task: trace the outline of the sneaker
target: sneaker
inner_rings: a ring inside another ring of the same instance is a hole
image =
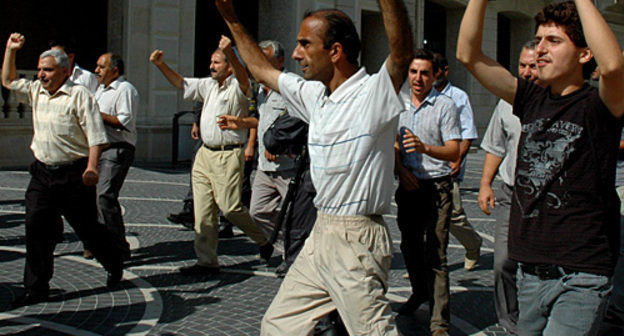
[[[466,253],[464,264],[464,269],[468,271],[469,271],[473,270],[476,266],[478,262],[480,255],[480,246],[479,249],[477,249],[476,253]]]
[[[268,263],[273,253],[274,249],[273,245],[269,242],[268,241],[263,245],[259,246],[260,257],[263,262]]]
[[[219,268],[217,267],[212,267],[204,266],[197,264],[194,265],[186,267],[182,267],[178,270],[181,275],[188,276],[211,275],[213,275],[219,273]]]

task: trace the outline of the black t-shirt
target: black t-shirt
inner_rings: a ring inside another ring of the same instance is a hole
[[[586,84],[581,89],[564,96],[552,96],[549,88],[543,88],[520,78],[514,104],[514,113],[521,119],[522,129],[518,150],[515,185],[511,209],[509,247],[509,254],[511,258],[520,262],[554,264],[578,271],[608,275],[612,274],[617,255],[619,224],[619,201],[615,192],[615,169],[622,124],[610,112],[599,96],[598,90]]]

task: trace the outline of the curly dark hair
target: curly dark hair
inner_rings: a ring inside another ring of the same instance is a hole
[[[427,60],[431,62],[432,66],[433,75],[435,75],[440,67],[438,62],[436,61],[434,53],[427,49],[415,49],[413,59],[418,59]]]
[[[567,2],[553,3],[545,7],[534,17],[535,23],[535,32],[542,25],[552,22],[563,27],[567,35],[577,47],[587,47],[580,19],[575,5],[573,1],[565,1]]]
[[[358,59],[361,47],[361,42],[356,29],[352,21],[346,13],[336,9],[322,9],[314,11],[305,12],[304,19],[312,16],[324,19],[327,24],[326,27],[324,42],[324,48],[329,49],[333,44],[337,42],[341,44],[344,52],[347,56],[348,62],[355,65],[358,65]]]

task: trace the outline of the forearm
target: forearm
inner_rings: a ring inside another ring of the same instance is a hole
[[[395,85],[395,89],[398,91],[406,75],[408,67],[412,59],[413,51],[413,40],[411,32],[411,27],[405,6],[402,0],[378,0],[381,11],[385,29],[388,38],[390,51],[389,60],[387,64],[389,72]]]
[[[254,148],[257,140],[257,129],[258,128],[254,127],[249,129],[249,135],[246,147],[249,148]]]
[[[107,146],[107,144],[103,144],[101,145],[97,145],[89,147],[89,154],[88,159],[87,170],[92,170],[97,172],[98,170],[98,165],[102,150]]]
[[[244,67],[240,62],[238,58],[231,48],[227,48],[226,50],[223,50],[227,57],[231,66],[233,73],[237,80],[242,91],[246,94],[248,93],[250,85],[249,78],[247,72]]]
[[[485,13],[487,5],[487,0],[470,0],[464,13],[459,32],[457,46],[457,59],[467,67],[482,55],[482,44],[484,21]]]
[[[163,63],[155,65],[157,66],[157,67],[169,82],[175,87],[179,89],[183,89],[183,83],[184,79],[183,76],[178,73],[174,70],[170,68],[167,64],[163,62]]]
[[[104,124],[108,125],[112,127],[123,129],[127,129],[125,127],[119,120],[116,116],[114,116],[104,113],[100,112]]]
[[[1,74],[2,78],[2,85],[7,88],[9,88],[11,83],[17,78],[17,72],[15,60],[16,58],[16,50],[12,50],[6,47],[3,63],[2,72]]]
[[[462,140],[459,144],[459,158],[460,158],[462,162],[468,153],[472,142],[472,140],[470,139],[465,139],[467,140]]]
[[[445,142],[444,146],[435,146],[424,144],[424,150],[423,154],[425,154],[431,157],[441,160],[448,161],[452,162],[458,160],[459,156],[459,140],[451,140]]]
[[[480,183],[481,186],[491,187],[493,181],[500,165],[503,159],[495,155],[486,152],[483,167],[482,175]]]

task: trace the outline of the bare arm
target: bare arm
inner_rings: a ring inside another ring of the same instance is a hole
[[[242,58],[246,64],[253,77],[259,82],[278,92],[279,92],[278,79],[281,72],[273,67],[266,58],[257,44],[247,32],[236,16],[233,6],[233,0],[214,0],[218,9],[229,28],[235,41]]]
[[[378,0],[382,15],[386,32],[389,42],[390,54],[386,66],[396,90],[398,92],[405,79],[409,65],[412,59],[413,51],[413,41],[410,24],[404,4],[402,0]]]
[[[467,154],[470,148],[472,141],[471,139],[464,139],[466,140],[462,140],[459,144],[459,155],[458,159],[452,162],[451,163],[452,173],[451,171],[451,176],[454,176],[458,174],[461,169],[461,165]]]
[[[405,190],[410,191],[418,189],[418,180],[414,174],[406,167],[403,164],[401,158],[401,153],[398,141],[399,141],[398,135],[394,145],[395,153],[395,172],[399,179],[399,186]]]
[[[100,114],[103,120],[104,124],[117,128],[122,129],[126,129],[126,128],[119,120],[116,116],[112,116],[112,115],[100,112]]]
[[[435,146],[423,143],[419,138],[408,130],[406,130],[404,137],[402,140],[406,153],[416,152],[428,155],[439,160],[454,161],[458,159],[459,155],[459,140],[451,140],[445,141],[443,146]]]
[[[622,95],[622,88],[624,85],[624,59],[622,56],[622,51],[614,34],[600,13],[590,0],[574,0],[579,14],[587,43],[600,69],[600,80],[599,84],[600,96],[613,115],[618,118],[624,114],[624,95]]]
[[[255,146],[257,139],[257,128],[253,127],[255,128],[250,128],[249,133],[248,141],[246,146],[245,149],[244,156],[245,154],[245,161],[250,161],[252,160],[254,156]]]
[[[229,61],[229,63],[242,91],[247,94],[250,87],[250,83],[249,78],[247,72],[232,49],[231,40],[225,36],[222,35],[219,43],[219,47],[224,53]]]
[[[159,49],[153,51],[149,58],[152,63],[158,68],[170,83],[175,87],[179,89],[183,89],[183,76],[178,73],[174,70],[169,67],[164,61],[164,53]]]
[[[82,181],[84,185],[89,186],[94,186],[98,183],[99,177],[98,165],[102,150],[108,145],[106,144],[102,144],[89,147],[89,153],[87,166],[82,176]]]
[[[492,183],[500,165],[503,159],[490,153],[486,152],[480,186],[478,197],[478,203],[480,208],[485,214],[490,215],[490,208],[494,210],[495,204],[495,196],[492,187]]]
[[[6,88],[10,88],[10,84],[18,77],[17,74],[16,63],[15,63],[17,51],[22,48],[25,42],[24,36],[18,33],[12,33],[7,41],[6,46],[2,69],[1,77],[2,81],[2,85]]]
[[[258,119],[250,116],[246,117],[241,117],[230,115],[222,115],[217,122],[221,129],[229,130],[233,130],[245,128],[257,128],[258,124]]]
[[[460,26],[457,49],[457,58],[472,74],[479,82],[491,92],[512,105],[517,88],[517,79],[507,70],[498,63],[483,53],[482,46],[483,29],[487,0],[470,0],[465,12]]]

